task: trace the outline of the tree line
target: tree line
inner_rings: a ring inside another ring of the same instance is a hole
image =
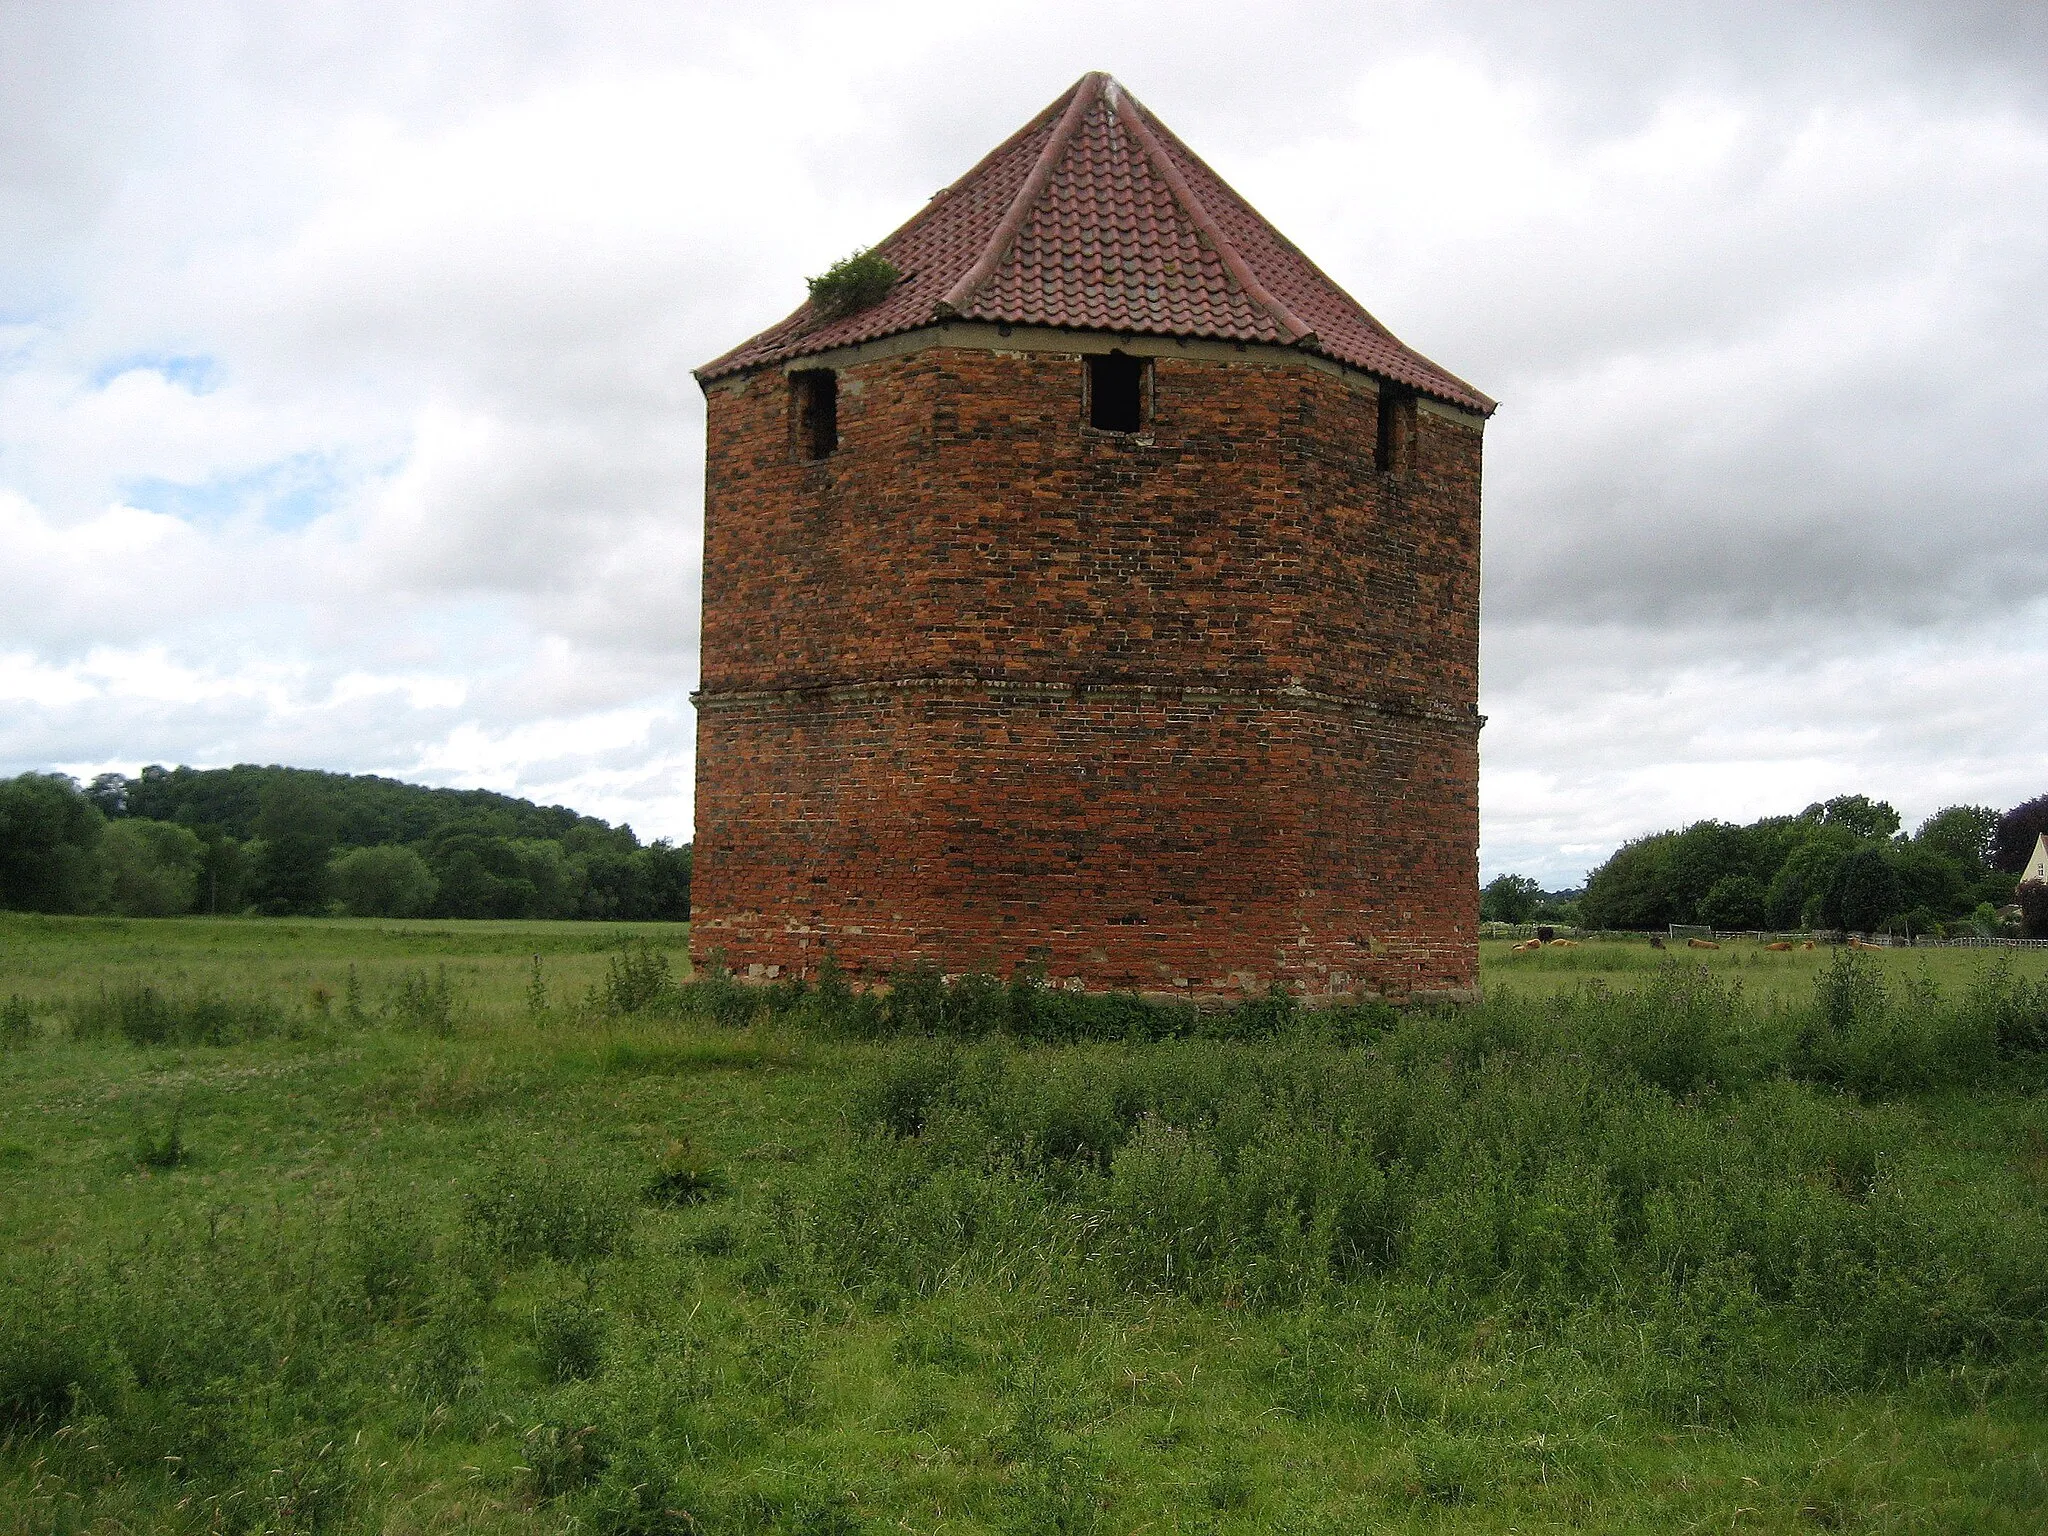
[[[1908,836],[1890,803],[1848,794],[1811,805],[1796,815],[1769,817],[1744,825],[1708,820],[1626,842],[1589,876],[1583,894],[1540,910],[1534,883],[1512,875],[1491,882],[1482,902],[1484,915],[1503,921],[1558,920],[1598,929],[1651,930],[1677,922],[1733,930],[1756,929],[1999,933],[2014,928],[2014,906],[2026,932],[2048,937],[2048,887],[2017,882],[2039,835],[2048,829],[2048,794],[2006,810],[1959,804],[1937,811]]]
[[[429,788],[380,777],[252,765],[206,770],[152,765],[133,778],[105,773],[85,786],[62,774],[30,773],[0,782],[0,908],[42,912],[166,916],[186,913],[631,920],[687,920],[692,849],[661,840],[643,846],[630,827],[488,791]]]

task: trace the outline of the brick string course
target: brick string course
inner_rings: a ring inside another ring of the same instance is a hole
[[[936,346],[839,372],[839,451],[816,464],[797,460],[788,375],[773,367],[711,385],[692,952],[754,977],[814,973],[826,952],[866,979],[923,960],[951,973],[1037,963],[1055,984],[1225,999],[1282,983],[1310,997],[1468,995],[1477,983],[1477,647],[1480,432],[1425,409],[1407,414],[1394,473],[1374,468],[1378,400],[1369,378],[1333,375],[1272,350],[1240,362],[1168,355],[1155,361],[1149,431],[1134,438],[1084,427],[1079,355]]]

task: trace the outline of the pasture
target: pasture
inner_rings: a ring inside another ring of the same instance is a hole
[[[1462,1012],[1303,1014],[1264,1000],[1220,1018],[918,977],[885,1002],[827,987],[754,992],[686,974],[683,928],[555,924],[0,920],[0,1532],[265,1530],[582,1532],[2040,1531],[2048,1515],[2048,996],[2040,963],[1975,953],[1654,959],[1643,945],[1485,957],[1488,1003]]]
[[[1723,940],[1714,951],[1691,950],[1679,940],[1658,951],[1644,938],[1586,940],[1577,948],[1553,947],[1515,954],[1510,940],[1481,940],[1481,982],[1489,991],[1505,986],[1521,992],[1547,995],[1592,981],[1608,986],[1632,986],[1674,960],[1738,987],[1752,1000],[1762,1003],[1802,1004],[1811,998],[1814,981],[1838,953],[1831,947],[1777,953],[1750,939]],[[2036,977],[2048,974],[2048,950],[1921,946],[1860,952],[1879,973],[1900,984],[1924,977],[1941,987],[1963,986],[1997,955],[2005,954],[2016,973]]]

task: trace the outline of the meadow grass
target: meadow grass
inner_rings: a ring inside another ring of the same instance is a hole
[[[1833,946],[1774,953],[1751,939],[1723,940],[1716,951],[1694,951],[1683,946],[1651,949],[1647,936],[1588,940],[1576,948],[1558,947],[1514,954],[1512,940],[1481,940],[1481,984],[1491,990],[1505,985],[1518,991],[1547,994],[1571,989],[1592,978],[1611,984],[1634,984],[1675,959],[1737,984],[1755,1001],[1803,1002],[1837,951]],[[2048,975],[2048,950],[1918,946],[1859,952],[1881,973],[1899,982],[1924,976],[1947,988],[1965,984],[1997,955],[2004,955],[2017,974],[2032,977]]]
[[[16,999],[0,1050],[0,1530],[975,1531],[2042,1530],[2048,1497],[2048,992],[2029,963],[1832,954],[1780,969],[1712,955],[1641,965],[1631,945],[1488,962],[1489,1001],[1466,1011],[1303,1014],[1274,999],[1220,1016],[915,975],[886,1001],[827,986],[752,990],[688,973],[681,929],[558,924],[0,921],[0,1001]]]

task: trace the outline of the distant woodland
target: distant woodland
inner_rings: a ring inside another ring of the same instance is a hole
[[[643,846],[629,827],[487,791],[428,788],[384,778],[242,765],[224,769],[147,767],[133,778],[106,773],[87,786],[57,774],[27,774],[0,782],[0,908],[55,913],[163,916],[187,913],[632,920],[685,920],[689,915],[691,848],[659,841]]]
[[[1610,930],[1658,930],[1672,923],[1708,925],[1718,929],[1835,930],[1995,935],[2024,929],[2034,936],[2048,936],[2048,893],[2038,883],[2019,889],[2016,881],[2040,834],[2048,829],[2048,795],[2001,812],[1991,807],[1960,805],[1943,808],[1908,836],[1891,804],[1851,794],[1744,825],[1709,820],[1627,842],[1589,876],[1583,892],[1547,894],[1529,880],[1504,875],[1487,886],[1483,915],[1506,922],[1551,920]]]
[[[692,848],[658,841],[643,846],[630,827],[488,791],[429,788],[378,777],[245,765],[224,769],[146,767],[134,778],[109,773],[84,786],[63,775],[31,773],[0,782],[0,909],[149,916],[188,913],[684,921],[689,917]],[[1524,877],[1501,875],[1483,892],[1482,916],[1494,921],[1572,923],[1595,929],[1648,930],[1686,922],[1722,928],[2048,934],[2048,889],[2016,881],[2048,819],[2048,794],[2005,811],[1963,804],[1940,810],[1909,835],[1891,804],[1853,794],[1745,825],[1708,820],[1626,842],[1589,876],[1583,891],[1546,892]]]

